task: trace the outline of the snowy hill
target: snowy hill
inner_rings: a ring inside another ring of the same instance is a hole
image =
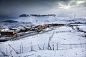
[[[12,27],[24,26],[29,25],[27,26],[34,25],[30,22],[25,22],[21,21],[21,22],[13,20],[7,20],[2,22],[1,21],[0,26],[5,28]]]
[[[75,23],[86,23],[86,19],[84,18],[75,18],[75,19],[67,17],[62,17],[52,16],[38,17],[31,16],[29,17],[19,17],[13,20],[11,19],[12,20],[7,20],[3,22],[0,23],[0,26],[14,26],[18,25],[16,26],[23,25],[21,26],[28,25],[32,25],[32,24],[36,25],[48,23],[48,24],[51,23],[49,24],[53,23],[66,24],[73,23],[77,22]]]
[[[65,26],[61,26],[63,27],[56,27],[55,30],[47,32],[42,34],[38,34],[33,36],[29,36],[22,39],[13,41],[1,42],[0,44],[1,48],[0,46],[1,51],[10,56],[16,57],[20,57],[18,56],[23,57],[27,56],[32,57],[58,57],[56,56],[63,57],[86,57],[86,48],[85,50],[86,46],[86,39],[84,37],[80,37],[85,34],[83,32],[79,32],[75,30],[74,31],[71,27]],[[3,55],[1,52],[0,55]]]
[[[79,28],[81,30],[86,31],[86,19],[82,18],[75,18],[75,19],[67,17],[56,17],[58,16],[52,17],[54,16],[38,17],[31,16],[29,17],[20,17],[16,19],[13,20],[18,22],[15,22],[17,23],[13,22],[11,23],[7,21],[8,22],[4,22],[0,23],[2,27],[3,26],[7,26],[6,27],[10,26],[14,26],[18,25],[16,26],[25,25],[30,25],[35,24],[33,25],[46,24],[44,23],[50,24],[54,23],[65,24],[69,24],[72,26],[66,26],[68,25],[62,26],[58,27],[60,26],[58,26],[54,28],[53,27],[45,29],[45,30],[49,30],[49,29],[53,28],[53,30],[43,33],[41,32],[37,34],[32,36],[28,36],[18,40],[13,41],[1,42],[0,43],[0,57],[2,56],[3,57],[7,55],[7,56],[12,57],[12,56],[15,57],[86,57],[86,37],[82,37],[85,36],[86,36],[86,33],[84,32],[79,31],[77,28]],[[73,26],[74,25],[76,26]]]

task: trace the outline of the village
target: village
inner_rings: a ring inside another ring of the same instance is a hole
[[[0,28],[0,33],[1,35],[0,36],[3,37],[4,36],[9,38],[6,39],[5,37],[4,39],[0,38],[1,43],[3,41],[11,40],[10,39],[13,38],[14,40],[15,37],[22,36],[25,34],[30,33],[28,34],[32,33],[36,33],[36,34],[44,30],[45,29],[58,26],[64,26],[66,24],[46,24],[42,25],[38,25],[36,26],[34,25],[30,26],[26,26],[12,27],[4,28]],[[22,33],[23,33],[23,34],[22,35]],[[11,37],[12,38],[10,38],[10,37]]]

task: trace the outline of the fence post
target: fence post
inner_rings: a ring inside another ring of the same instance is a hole
[[[57,44],[57,51],[58,49],[58,42]]]
[[[54,43],[53,45],[53,51],[54,49]]]
[[[44,42],[43,49],[44,51],[44,46],[45,44]]]
[[[20,46],[20,55],[21,53],[21,44]]]
[[[21,42],[22,48],[22,54],[23,52],[23,44]]]
[[[31,51],[33,51],[33,46],[31,44]]]

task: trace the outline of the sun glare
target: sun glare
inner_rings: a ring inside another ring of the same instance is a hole
[[[64,9],[69,9],[71,7],[69,6],[64,6],[62,7],[58,7]]]
[[[70,7],[70,2],[68,5],[64,5],[60,3],[59,2],[60,7],[59,8],[65,9],[69,9]]]
[[[75,3],[80,4],[84,3],[84,1],[78,1]]]
[[[65,6],[64,9],[69,9],[71,7],[69,6]]]

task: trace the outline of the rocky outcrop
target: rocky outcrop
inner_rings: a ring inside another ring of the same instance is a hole
[[[51,14],[45,15],[34,14],[30,14],[30,16],[35,16],[39,17],[44,16],[57,16],[55,14]]]
[[[24,14],[22,14],[18,17],[28,17],[30,15]]]

